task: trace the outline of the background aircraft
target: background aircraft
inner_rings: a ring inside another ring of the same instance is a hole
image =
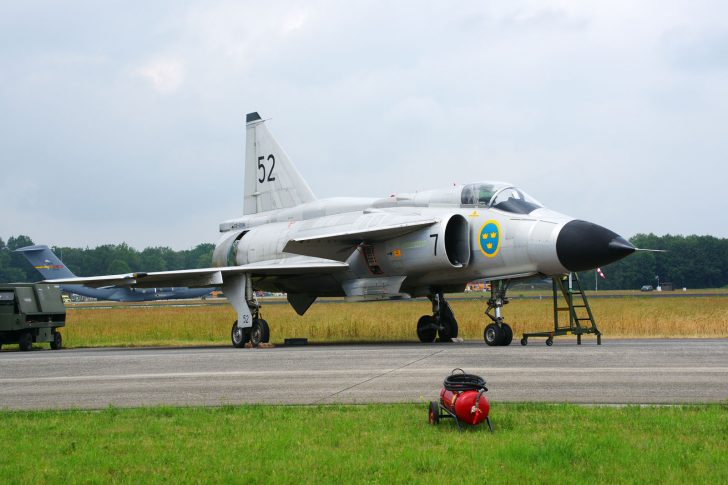
[[[63,284],[60,288],[64,291],[101,300],[122,301],[142,301],[195,298],[202,297],[210,294],[211,288],[187,288],[183,287],[147,288],[116,287],[104,288],[94,288],[77,284]],[[34,268],[39,271],[45,279],[66,278],[77,278],[52,251],[47,245],[35,245],[16,249],[16,252],[22,253]]]
[[[257,113],[249,113],[246,120],[246,146],[244,192],[244,217],[220,223],[221,236],[213,253],[213,268],[80,278],[48,279],[53,283],[79,283],[101,286],[151,287],[166,284],[207,287],[221,286],[239,316],[230,331],[234,347],[242,347],[249,340],[255,345],[269,340],[269,329],[252,289],[287,292],[289,302],[301,316],[319,296],[343,296],[352,301],[368,301],[426,296],[432,301],[432,314],[422,316],[417,323],[417,335],[422,342],[451,341],[458,333],[458,323],[443,294],[463,291],[468,281],[483,279],[493,282],[487,313],[493,321],[485,327],[484,340],[489,345],[509,345],[513,334],[501,314],[510,280],[552,276],[604,266],[636,251],[628,241],[606,228],[549,210],[517,187],[503,182],[484,182],[380,198],[343,198],[317,199]]]

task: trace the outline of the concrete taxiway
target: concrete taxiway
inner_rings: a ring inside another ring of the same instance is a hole
[[[533,339],[528,346],[488,347],[481,342],[424,345],[412,343],[352,345],[330,345],[239,350],[228,347],[118,349],[38,350],[30,352],[0,351],[0,409],[100,408],[108,406],[185,405],[214,405],[248,403],[314,404],[323,403],[417,402],[435,399],[444,377],[456,366],[486,378],[493,402],[530,401],[619,404],[630,403],[666,404],[728,401],[728,340],[605,340],[601,347],[588,339],[582,347],[569,340],[557,340],[553,347],[546,347],[541,339]]]

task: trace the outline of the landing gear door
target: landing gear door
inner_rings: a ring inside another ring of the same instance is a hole
[[[252,326],[253,320],[247,300],[246,293],[247,282],[250,278],[244,274],[239,275],[226,276],[222,286],[226,297],[237,313],[237,326],[243,328],[248,328]]]

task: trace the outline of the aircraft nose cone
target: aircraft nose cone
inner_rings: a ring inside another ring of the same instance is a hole
[[[592,269],[603,266],[621,259],[634,252],[635,248],[631,243],[612,231],[596,224],[580,220],[574,220],[567,223],[561,230],[557,238],[556,249],[559,260],[564,267],[572,272]]]

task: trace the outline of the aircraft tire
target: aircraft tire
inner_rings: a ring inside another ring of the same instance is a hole
[[[270,337],[270,330],[266,320],[262,319],[260,319],[263,324],[264,324],[265,328],[265,338],[263,342],[265,343],[269,343]]]
[[[441,320],[443,320],[451,322],[452,331],[451,332],[451,338],[458,338],[458,324],[453,312],[449,305],[445,301],[445,304],[441,308]]]
[[[52,335],[53,339],[50,343],[50,348],[53,350],[60,350],[62,347],[62,338],[61,334],[57,331],[54,330]]]
[[[453,319],[449,319],[449,320],[451,327],[451,338],[456,338],[458,337],[459,329],[458,323],[456,319],[452,318]]]
[[[503,323],[501,327],[503,331],[503,339],[501,345],[505,346],[509,346],[511,343],[513,339],[513,334],[512,329],[508,324],[504,323]]]
[[[246,333],[244,329],[237,326],[238,321],[236,320],[233,324],[231,331],[231,340],[233,347],[238,348],[244,348],[246,341],[247,343]]]
[[[456,320],[447,318],[441,318],[441,324],[443,328],[438,330],[438,336],[440,342],[446,342],[451,343],[453,338],[456,338],[458,334],[458,325]]]
[[[434,341],[437,333],[437,329],[433,328],[433,317],[429,315],[424,315],[418,320],[417,327],[417,334],[420,341],[424,343],[430,343]]]
[[[33,340],[32,334],[29,332],[22,332],[18,340],[20,351],[28,351],[32,350],[32,346]]]
[[[489,346],[498,346],[502,344],[504,333],[500,327],[496,323],[492,323],[487,325],[484,331],[484,339],[485,343]]]
[[[255,319],[251,329],[250,340],[253,347],[256,347],[262,343],[268,343],[270,336],[270,332],[269,327],[267,323],[264,319]]]

